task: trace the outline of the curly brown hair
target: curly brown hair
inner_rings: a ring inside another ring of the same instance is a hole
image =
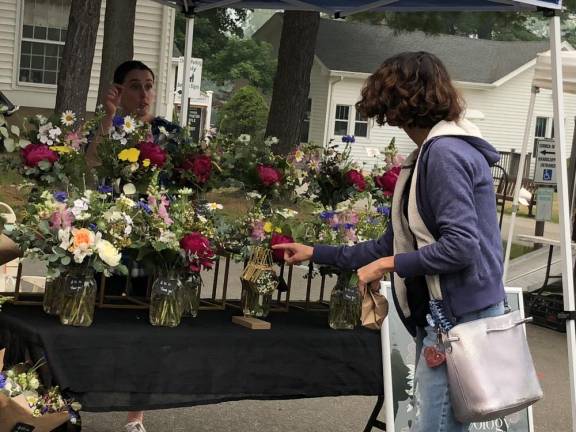
[[[464,109],[464,102],[452,83],[446,68],[438,58],[432,54],[425,52],[405,52],[392,57],[386,60],[375,73],[368,78],[361,93],[362,98],[356,105],[356,109],[367,118],[375,118],[379,125],[387,124],[403,128],[408,127],[431,128],[440,121],[454,121],[460,118]]]

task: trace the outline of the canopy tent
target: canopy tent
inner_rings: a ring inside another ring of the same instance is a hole
[[[569,318],[566,323],[568,349],[572,416],[572,431],[576,432],[576,311],[572,263],[571,234],[567,180],[568,179],[566,162],[563,84],[563,75],[561,53],[561,33],[559,12],[562,8],[562,0],[259,0],[154,0],[172,6],[184,12],[188,17],[185,57],[185,68],[184,83],[189,82],[192,41],[193,17],[197,13],[216,8],[240,8],[288,10],[318,11],[341,17],[367,11],[382,12],[388,11],[405,12],[472,11],[541,11],[550,18],[549,25],[551,74],[550,87],[553,93],[554,111],[554,125],[557,154],[556,162],[558,183],[560,235],[564,308]],[[187,104],[182,103],[181,121],[186,122]],[[183,85],[182,101],[188,100],[189,86]],[[530,125],[528,120],[525,130],[525,136],[530,133]],[[515,198],[516,206],[518,201],[519,187],[516,187]]]

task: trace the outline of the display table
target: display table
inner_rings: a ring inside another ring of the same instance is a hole
[[[75,328],[61,325],[56,317],[45,315],[40,307],[5,305],[0,313],[0,329],[9,352],[12,346],[26,346],[30,351],[43,352],[55,382],[81,402],[85,411],[110,411],[160,409],[245,399],[273,399],[352,395],[382,396],[383,390],[380,333],[360,328],[353,331],[334,331],[327,326],[327,313],[292,310],[287,313],[272,313],[268,319],[272,324],[272,330],[250,330],[231,323],[231,317],[239,311],[202,311],[196,319],[186,318],[178,328],[159,328],[149,325],[146,311],[97,309],[93,326],[86,328]]]

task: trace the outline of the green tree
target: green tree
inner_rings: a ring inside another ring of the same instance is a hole
[[[271,91],[276,70],[276,60],[273,54],[271,45],[265,42],[259,42],[252,39],[245,40],[233,37],[229,39],[224,48],[210,57],[206,58],[206,68],[208,69],[210,78],[218,84],[222,84],[230,80],[243,79],[247,80],[249,84],[261,90],[268,95]]]
[[[255,88],[251,86],[246,86],[237,91],[234,95],[223,107],[220,113],[221,117],[219,128],[221,133],[237,136],[241,134],[248,134],[255,137],[261,137],[265,130],[268,113],[268,107],[261,93]]]

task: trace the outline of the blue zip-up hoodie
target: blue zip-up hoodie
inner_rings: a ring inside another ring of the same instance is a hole
[[[443,122],[447,127],[435,127],[421,149],[416,195],[419,212],[426,226],[437,242],[413,252],[395,254],[395,271],[400,277],[413,282],[407,285],[408,290],[426,291],[424,275],[439,275],[446,314],[454,320],[467,313],[483,309],[502,301],[505,295],[502,281],[503,265],[501,238],[497,220],[496,201],[490,166],[494,165],[499,159],[499,154],[488,142],[481,138],[479,131],[467,122],[464,130],[456,124]],[[348,269],[357,269],[377,259],[393,254],[393,232],[391,223],[386,234],[377,240],[369,241],[351,247],[318,245],[314,247],[313,261],[319,264],[327,264]],[[415,323],[407,320],[407,327],[413,332]]]

